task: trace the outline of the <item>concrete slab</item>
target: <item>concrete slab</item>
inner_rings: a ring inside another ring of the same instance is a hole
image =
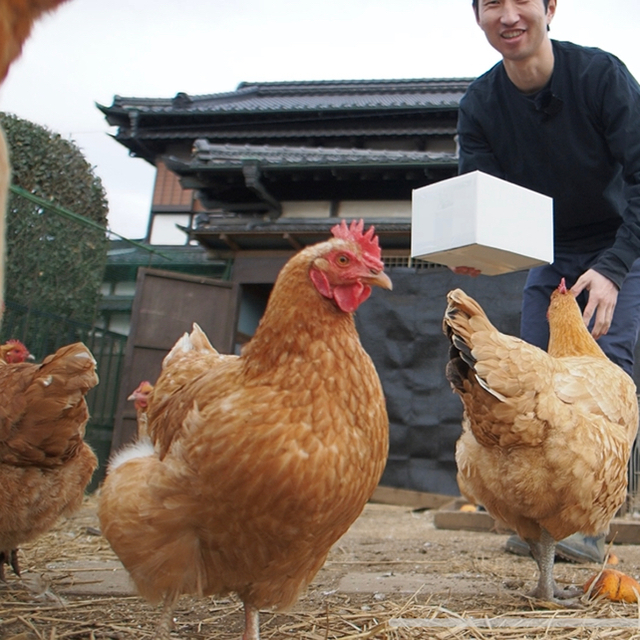
[[[470,574],[446,576],[429,574],[384,572],[380,573],[359,572],[351,572],[340,580],[338,591],[342,593],[370,593],[388,596],[395,594],[402,594],[411,595],[419,591],[427,594],[455,592],[460,596],[461,584],[464,592],[473,595],[492,593],[497,593],[498,586],[487,580],[486,575],[476,575]]]
[[[84,561],[69,561],[50,563],[46,566],[48,576],[55,584],[55,591],[61,595],[94,596],[124,596],[135,595],[136,593],[128,574],[119,561]]]

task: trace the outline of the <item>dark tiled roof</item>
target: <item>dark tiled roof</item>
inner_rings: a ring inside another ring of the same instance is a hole
[[[369,147],[364,141],[373,141],[377,147],[402,148],[430,148],[427,139],[452,140],[455,135],[458,104],[471,80],[453,79],[379,80],[242,83],[232,92],[195,96],[179,93],[173,98],[140,98],[116,96],[111,107],[99,106],[110,124],[119,128],[114,137],[135,155],[155,164],[157,158],[167,153],[167,147],[185,147],[198,138],[208,139],[212,144],[262,144],[298,146]],[[406,141],[417,145],[407,147]]]
[[[244,82],[233,92],[192,96],[180,92],[173,98],[142,98],[115,96],[111,107],[98,105],[112,124],[120,124],[119,116],[131,111],[147,115],[193,115],[198,113],[255,112],[345,110],[365,110],[445,108],[457,108],[460,99],[472,79],[468,78],[453,79],[362,80],[350,81],[323,81],[258,83]]]
[[[257,234],[261,233],[296,234],[318,234],[323,237],[312,241],[316,242],[331,237],[331,227],[342,222],[342,218],[333,217],[311,218],[281,218],[277,220],[267,220],[262,218],[244,219],[219,217],[211,215],[208,222],[198,228],[198,231],[214,230],[218,232],[237,233],[252,233]],[[365,227],[374,225],[377,234],[396,232],[405,232],[410,229],[410,220],[394,218],[372,218],[365,220]]]
[[[139,139],[164,141],[204,139],[217,139],[222,138],[226,140],[261,139],[268,140],[307,137],[319,139],[326,138],[368,137],[373,136],[379,137],[442,136],[453,137],[456,133],[455,125],[434,126],[426,122],[418,126],[395,126],[390,123],[381,123],[377,125],[355,123],[348,127],[327,123],[321,128],[293,122],[286,122],[281,125],[271,124],[267,127],[257,128],[244,124],[236,128],[229,126],[218,128],[212,125],[205,127],[200,126],[188,127],[184,126],[176,129],[164,128],[160,130],[148,129],[140,129],[135,132],[135,137]],[[124,130],[118,134],[119,139],[133,136],[130,131]]]
[[[225,218],[205,215],[196,229],[191,232],[193,237],[211,250],[220,252],[269,249],[274,250],[297,250],[305,246],[328,239],[331,235],[331,228],[342,220],[337,218],[325,218],[303,219],[281,218],[274,220],[266,220],[262,218],[241,219],[237,218]],[[410,245],[410,237],[411,225],[409,219],[387,218],[372,218],[365,221],[367,229],[371,224],[375,227],[382,250],[408,249]]]
[[[284,146],[212,144],[205,140],[200,139],[195,141],[191,160],[186,161],[170,157],[164,158],[168,167],[177,171],[188,168],[194,170],[201,168],[240,168],[248,162],[257,162],[262,167],[308,167],[383,166],[387,165],[395,167],[409,165],[425,166],[430,164],[447,165],[457,163],[457,157],[451,153],[439,153],[415,151],[401,151]]]

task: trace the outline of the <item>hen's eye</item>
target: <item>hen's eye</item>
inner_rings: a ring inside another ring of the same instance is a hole
[[[349,263],[349,259],[346,255],[342,254],[337,257],[337,264],[341,266],[347,266]]]

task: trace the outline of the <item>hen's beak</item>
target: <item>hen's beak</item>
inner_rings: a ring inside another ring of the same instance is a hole
[[[371,270],[371,275],[367,276],[362,279],[365,283],[371,285],[378,286],[384,289],[391,290],[393,289],[392,281],[390,279],[383,271],[376,272]]]

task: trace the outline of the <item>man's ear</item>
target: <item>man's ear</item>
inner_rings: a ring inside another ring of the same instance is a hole
[[[556,8],[557,4],[557,0],[548,0],[547,13],[547,26],[549,26],[555,15]]]

